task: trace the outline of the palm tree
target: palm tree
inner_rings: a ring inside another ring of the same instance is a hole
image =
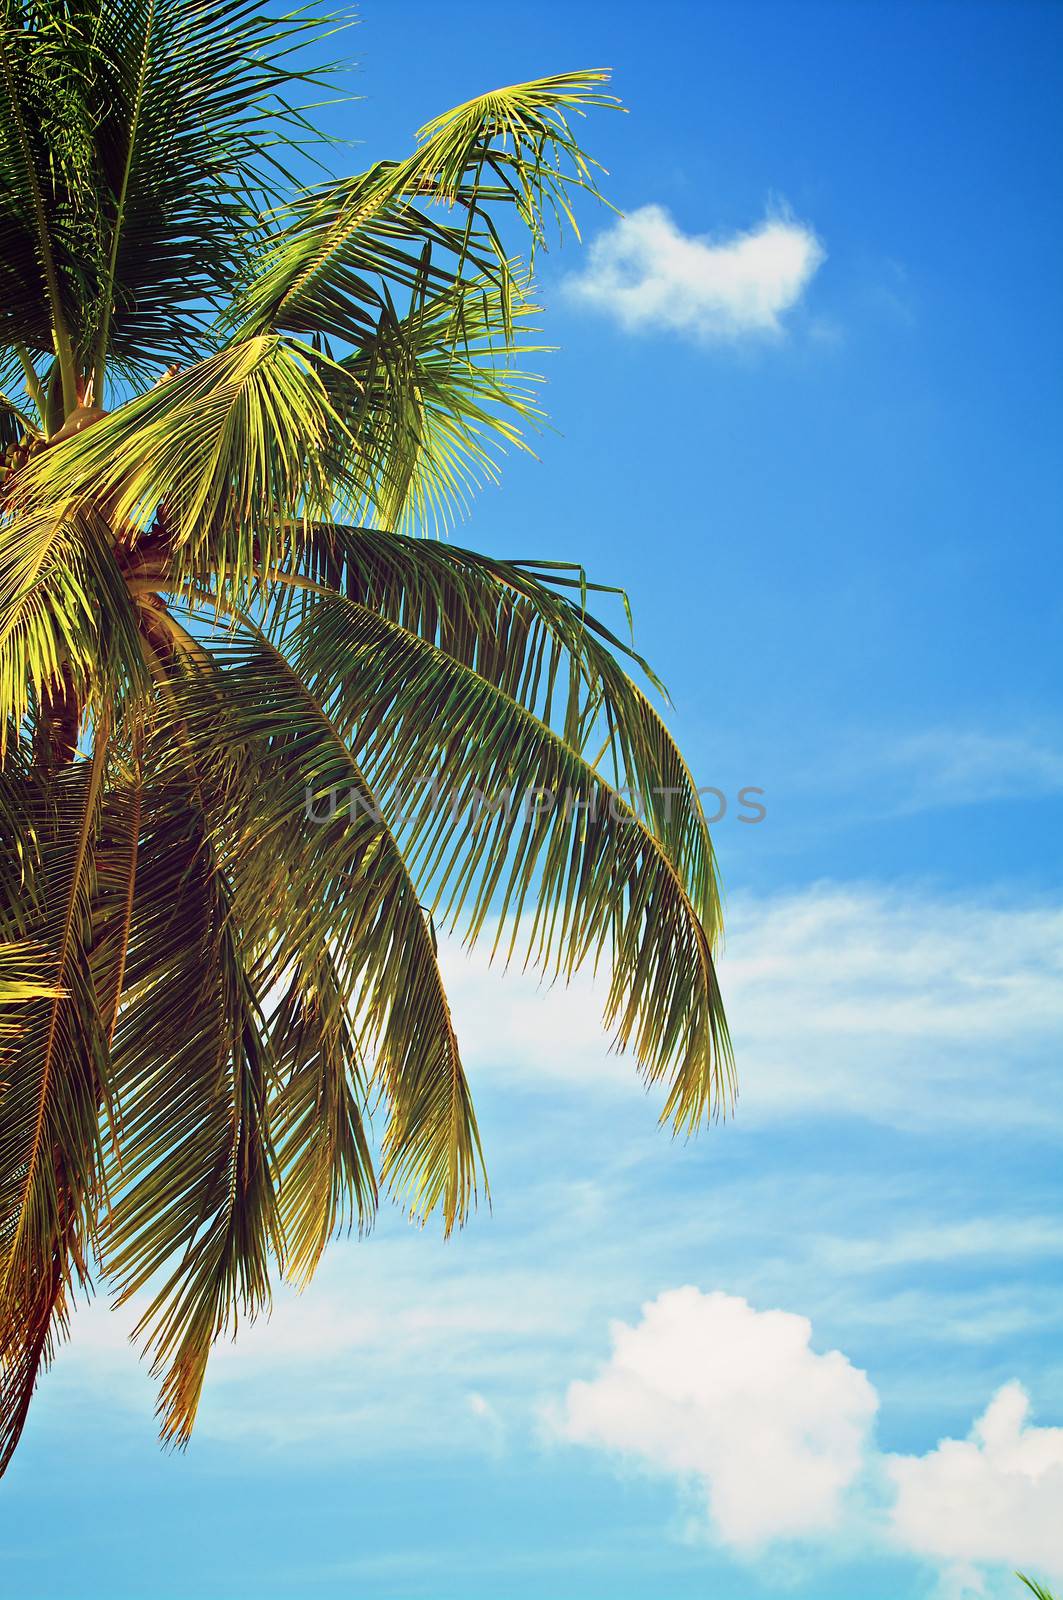
[[[727,1106],[733,1070],[712,957],[721,922],[711,846],[692,779],[647,693],[657,683],[634,651],[590,613],[596,589],[576,564],[488,559],[430,535],[541,416],[519,358],[537,349],[530,278],[503,235],[522,225],[533,253],[595,181],[570,119],[609,102],[600,70],[567,74],[488,93],[426,124],[411,155],[338,180],[309,167],[313,115],[299,104],[327,78],[301,66],[325,22],[268,17],[254,0],[0,0],[0,423],[6,448],[0,506],[0,806],[5,834],[0,922],[7,953],[0,1105],[0,1466],[16,1447],[37,1378],[90,1271],[147,1305],[138,1329],[159,1380],[163,1438],[188,1439],[213,1339],[268,1305],[272,1273],[303,1284],[336,1229],[369,1224],[381,1190],[451,1230],[486,1186],[477,1125],[437,959],[436,925],[520,954],[551,978],[600,961],[610,974],[605,1023],[665,1094],[663,1118],[688,1131]]]

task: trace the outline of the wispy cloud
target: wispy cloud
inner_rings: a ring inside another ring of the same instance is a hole
[[[1029,801],[1063,793],[1063,738],[1057,725],[1043,725],[1003,729],[944,726],[871,739],[861,731],[845,741],[832,764],[820,762],[801,781],[801,786],[828,790],[835,795],[859,788],[874,794],[872,812],[891,816],[1005,800]]]
[[[568,292],[581,302],[611,315],[627,330],[664,329],[688,334],[707,343],[781,333],[783,316],[798,302],[826,255],[822,244],[810,227],[783,216],[767,218],[754,229],[724,238],[684,234],[664,208],[650,203],[621,218],[590,244],[585,271],[566,280]]]
[[[873,1272],[892,1267],[906,1267],[937,1262],[980,1261],[991,1258],[1008,1260],[1063,1260],[1063,1223],[1047,1216],[1009,1217],[989,1216],[945,1225],[939,1223],[889,1232],[879,1239],[827,1236],[813,1241],[819,1262],[841,1272]]]
[[[728,938],[720,969],[739,1064],[742,1120],[791,1117],[819,1109],[897,1125],[973,1121],[986,1112],[1015,1124],[1045,1119],[1045,1086],[1055,1072],[1056,1041],[1063,1026],[1063,906],[1006,904],[875,886],[825,883],[788,894],[733,897],[728,908]],[[599,1023],[601,991],[582,974],[568,988],[545,989],[531,976],[490,970],[486,956],[448,944],[442,952],[458,1028],[475,1075],[488,1073],[553,1088],[559,1079],[605,1090],[635,1090],[633,1063],[611,1055]]]
[[[946,1120],[968,1122],[989,1112],[1017,1123],[1044,1118],[1063,1012],[1063,909],[1055,905],[1013,907],[911,891],[826,884],[791,895],[735,900],[723,975],[745,1079],[745,1114],[774,1116],[818,1106],[875,1120],[918,1126]],[[1005,1084],[1012,1096],[1005,1109],[999,1104]]]

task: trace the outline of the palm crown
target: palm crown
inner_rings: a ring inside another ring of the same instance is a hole
[[[732,1066],[712,958],[720,918],[711,847],[692,779],[638,677],[658,688],[642,661],[589,612],[596,589],[571,565],[490,559],[423,535],[433,531],[539,415],[518,358],[535,349],[529,279],[499,231],[515,215],[536,245],[594,179],[568,119],[608,100],[595,70],[488,93],[427,124],[408,158],[307,187],[288,176],[309,133],[297,53],[325,24],[207,0],[0,0],[0,426],[6,451],[0,488],[0,805],[5,836],[0,920],[0,1461],[17,1443],[38,1374],[94,1261],[120,1296],[147,1303],[139,1329],[160,1380],[163,1436],[188,1437],[213,1338],[268,1303],[271,1271],[304,1282],[336,1228],[369,1222],[381,1186],[422,1217],[438,1206],[448,1231],[486,1186],[473,1108],[437,960],[436,921],[472,939],[488,925],[549,977],[600,961],[610,974],[605,1021],[648,1079],[666,1083],[665,1119],[691,1130],[727,1102]]]

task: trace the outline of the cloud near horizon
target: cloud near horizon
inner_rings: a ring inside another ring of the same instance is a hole
[[[946,1438],[924,1455],[881,1455],[871,1434],[880,1402],[874,1384],[839,1351],[815,1352],[809,1319],[781,1309],[757,1310],[741,1297],[686,1285],[644,1304],[640,1322],[611,1324],[612,1353],[592,1379],[573,1382],[550,1420],[559,1438],[631,1460],[650,1471],[696,1485],[705,1507],[706,1532],[738,1556],[753,1558],[773,1542],[842,1539],[880,1548],[885,1535],[896,1552],[933,1561],[944,1570],[955,1594],[984,1594],[985,1569],[1025,1565],[1055,1579],[1063,1574],[1063,1428],[1034,1426],[1029,1420],[1030,1400],[1018,1381],[1001,1386],[965,1441]]]
[[[663,329],[692,335],[701,342],[733,342],[742,338],[778,335],[783,331],[782,316],[796,305],[827,254],[812,228],[784,216],[768,217],[755,228],[720,239],[684,233],[663,207],[650,203],[620,218],[589,245],[586,269],[565,281],[569,296],[614,317],[626,330]]]
[[[1057,1576],[1063,1569],[1063,1427],[1037,1427],[1029,1421],[1030,1401],[1025,1389],[1015,1380],[1000,1388],[966,1440],[945,1439],[924,1456],[887,1456],[886,1469],[897,1495],[891,1518],[894,1537],[907,1550],[964,1567],[974,1563],[1012,1564],[1017,1561]]]

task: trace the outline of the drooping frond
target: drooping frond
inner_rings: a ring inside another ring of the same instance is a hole
[[[182,717],[194,743],[208,752],[219,740],[246,753],[244,780],[230,789],[232,846],[229,861],[237,915],[243,926],[259,926],[258,943],[269,946],[273,981],[292,973],[300,977],[339,1045],[349,1015],[387,1106],[383,1176],[421,1217],[441,1204],[446,1230],[464,1217],[483,1175],[478,1132],[431,928],[400,849],[348,747],[324,709],[279,650],[258,632],[246,631],[212,642],[218,678],[189,674],[178,689]],[[327,819],[335,795],[355,789],[366,803],[354,814]]]
[[[367,1226],[376,1207],[377,1192],[373,1161],[363,1114],[364,1100],[362,1075],[352,1070],[359,1050],[349,1015],[350,1001],[337,970],[326,951],[313,966],[295,972],[271,1021],[272,1041],[279,1082],[267,1111],[280,1174],[279,1219],[285,1247],[285,1267],[290,1277],[300,1285],[308,1281],[330,1239],[346,1225]]]
[[[621,1048],[630,1044],[649,1080],[669,1079],[664,1116],[690,1130],[731,1099],[731,1057],[714,965],[712,939],[700,913],[716,899],[711,856],[691,850],[681,869],[631,799],[613,789],[588,759],[543,719],[484,675],[431,642],[358,602],[321,595],[307,609],[288,644],[293,665],[331,714],[375,793],[403,811],[405,851],[419,882],[448,921],[478,933],[496,902],[514,921],[513,941],[530,902],[527,955],[547,972],[569,976],[581,962],[606,960],[612,972],[605,1017]]]
[[[64,1326],[72,1277],[86,1278],[86,1243],[99,1166],[98,1124],[107,1094],[105,1056],[90,974],[91,909],[106,740],[100,732],[93,757],[46,786],[26,785],[25,805],[40,845],[31,896],[35,940],[42,952],[37,975],[44,997],[27,997],[16,1038],[6,1049],[0,1103],[0,1469],[5,1465],[18,1441],[41,1364],[49,1359],[56,1330]]]
[[[638,805],[694,894],[698,915],[712,938],[719,932],[720,912],[710,840],[692,778],[661,716],[624,666],[624,659],[660,693],[663,689],[646,662],[594,616],[589,604],[600,595],[617,593],[590,583],[582,569],[572,564],[503,561],[444,543],[409,538],[331,523],[301,530],[294,566],[322,588],[340,594],[393,621],[466,666],[561,733],[569,747],[583,756],[592,750],[594,767]],[[282,633],[316,606],[318,596],[313,588],[284,591],[281,582],[274,591],[276,628]]]
[[[275,1083],[262,1003],[240,934],[230,918],[230,892],[214,851],[197,777],[178,756],[178,771],[163,763],[164,781],[145,793],[125,971],[125,995],[112,1046],[111,1075],[120,1143],[108,1175],[112,1199],[102,1223],[103,1263],[125,1299],[150,1285],[151,1301],[138,1327],[153,1356],[152,1371],[163,1379],[160,1406],[164,1438],[186,1441],[199,1400],[209,1350],[216,1336],[233,1327],[240,1311],[252,1316],[269,1302],[269,1256],[280,1251],[273,1157],[266,1108]]]

